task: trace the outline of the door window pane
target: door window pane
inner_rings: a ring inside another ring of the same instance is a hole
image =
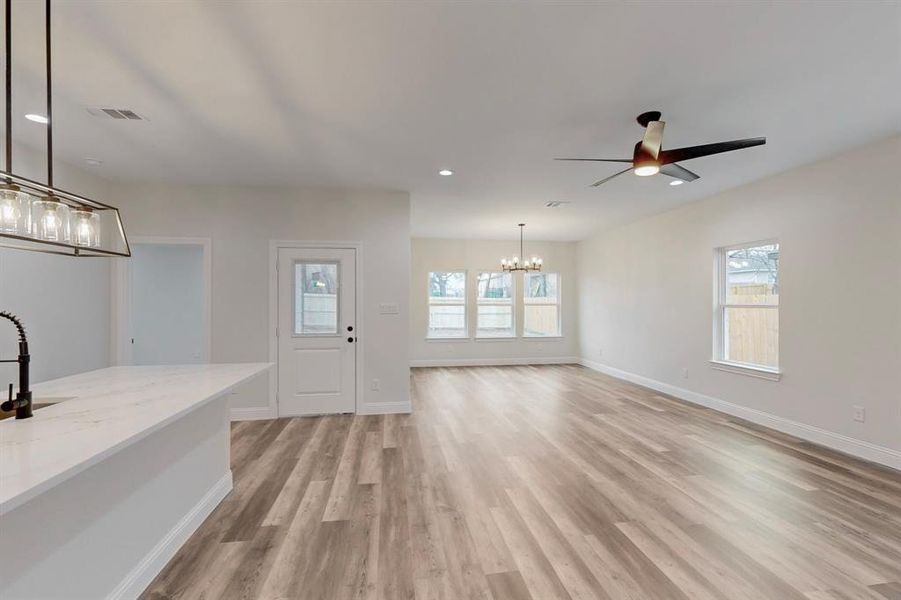
[[[547,337],[560,335],[559,278],[556,273],[525,273],[524,278],[524,337]]]
[[[317,263],[297,262],[295,266],[295,313],[294,334],[299,335],[325,335],[338,333],[338,263]]]
[[[512,295],[512,274],[504,272],[479,273],[477,283],[477,337],[514,337],[514,319]]]

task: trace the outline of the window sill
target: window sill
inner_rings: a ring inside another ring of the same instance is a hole
[[[472,337],[426,337],[424,341],[431,342],[466,342],[471,341]]]
[[[495,342],[493,341],[501,342],[505,342],[514,341],[518,338],[515,336],[477,336],[474,338],[476,342]]]
[[[562,336],[522,336],[523,341],[561,341],[565,338]]]
[[[772,381],[779,381],[783,373],[777,369],[772,369],[717,360],[710,360],[709,363],[712,368],[723,371],[733,373],[760,378]]]

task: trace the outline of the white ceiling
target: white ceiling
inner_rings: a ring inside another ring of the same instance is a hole
[[[526,220],[530,238],[569,240],[655,212],[901,131],[901,2],[638,3],[374,2],[169,2],[132,0],[54,3],[55,143],[58,158],[81,164],[86,156],[104,160],[96,172],[110,179],[178,182],[326,186],[407,190],[412,194],[414,236],[515,238],[517,221]],[[558,163],[553,156],[628,157],[641,132],[633,117],[648,109],[662,109],[666,123],[665,148],[753,136],[768,136],[767,146],[686,162],[702,179],[675,189],[665,177],[638,178],[628,174],[598,189],[588,184],[617,170],[617,165]],[[20,119],[27,112],[41,112],[43,44],[41,2],[15,1],[16,136],[26,143],[39,146],[43,127]],[[148,123],[101,120],[85,112],[92,105],[129,108],[150,118]],[[544,209],[548,200],[572,201],[567,208]],[[436,175],[442,166],[457,171],[451,178]]]

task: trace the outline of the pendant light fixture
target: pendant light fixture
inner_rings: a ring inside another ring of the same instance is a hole
[[[528,272],[541,270],[543,262],[541,258],[536,256],[526,259],[523,250],[523,234],[525,223],[521,223],[517,225],[520,229],[520,255],[511,257],[513,259],[502,258],[501,261],[502,270],[508,272],[523,271]]]
[[[118,209],[112,206],[55,187],[53,179],[53,148],[51,22],[50,0],[45,0],[45,21],[47,168],[46,184],[13,173],[12,102],[12,0],[5,0],[5,168],[0,174],[0,247],[6,247],[74,256],[131,256],[130,249]]]

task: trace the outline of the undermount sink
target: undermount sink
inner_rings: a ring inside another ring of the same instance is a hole
[[[71,399],[72,398],[37,398],[32,401],[32,410],[35,411],[51,406],[63,401]],[[6,412],[0,412],[0,421],[15,417],[15,411]]]

